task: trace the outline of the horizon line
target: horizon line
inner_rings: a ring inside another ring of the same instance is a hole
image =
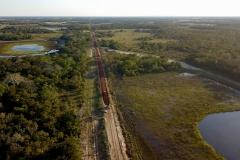
[[[170,18],[168,17],[173,18],[228,18],[226,17],[233,18],[240,18],[240,16],[50,16],[52,15],[46,16],[1,16],[0,14],[0,18],[5,17],[13,18],[17,18],[21,17],[22,18],[26,17],[31,18],[31,17],[35,18],[35,17],[39,18],[43,18],[47,17],[52,18],[50,17],[67,18],[166,18],[164,17]]]

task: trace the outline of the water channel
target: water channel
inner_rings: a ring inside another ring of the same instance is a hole
[[[205,141],[209,143],[215,150],[228,160],[240,160],[240,110],[235,112],[219,113],[209,115],[202,120],[199,124],[199,129],[201,134]],[[192,74],[198,75],[211,80],[215,81],[218,85],[222,85],[229,88],[235,92],[234,94],[240,97],[240,84],[229,79],[218,75],[190,65],[184,62],[180,62],[185,72],[179,75],[184,76],[192,76]],[[133,52],[127,52],[115,50],[117,52],[123,54],[135,54]],[[138,55],[144,56],[147,54],[135,53]],[[172,60],[168,60],[171,62]],[[109,50],[112,51],[114,50]]]

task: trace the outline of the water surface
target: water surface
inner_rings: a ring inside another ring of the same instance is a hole
[[[45,29],[53,31],[57,30],[68,29],[65,27],[58,28],[56,27],[45,27],[47,28],[43,28]]]
[[[35,52],[36,51],[43,51],[45,48],[42,46],[40,46],[36,44],[26,44],[22,45],[18,45],[11,48],[12,51],[20,51],[24,52],[31,51]]]
[[[219,153],[228,160],[239,160],[240,158],[240,111],[236,112],[230,112],[224,113],[212,114],[204,118],[199,124],[199,126],[200,132],[206,142],[207,142]]]

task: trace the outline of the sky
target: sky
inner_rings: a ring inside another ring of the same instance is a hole
[[[79,0],[0,0],[0,16],[108,16],[112,17],[121,16],[138,16],[142,17],[147,16],[240,16],[239,4],[237,0],[143,0]]]

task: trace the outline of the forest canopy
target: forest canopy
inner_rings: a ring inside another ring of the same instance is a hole
[[[78,109],[82,106],[84,94],[84,79],[87,67],[88,60],[86,52],[91,39],[89,33],[78,32],[78,33],[69,32],[62,37],[66,40],[66,46],[60,52],[53,55],[45,56],[30,56],[21,58],[5,59],[0,59],[0,148],[0,159],[40,159],[79,159],[81,155],[79,143],[80,143],[81,124],[77,113]],[[79,95],[78,103],[74,103],[68,93],[75,90]]]

